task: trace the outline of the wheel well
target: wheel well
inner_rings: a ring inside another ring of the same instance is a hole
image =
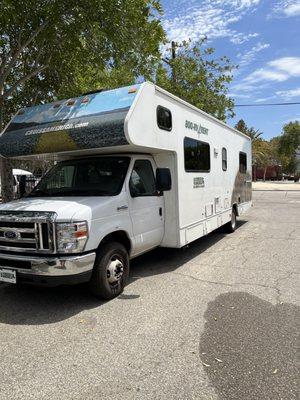
[[[100,246],[104,243],[106,243],[114,241],[118,242],[124,245],[129,254],[131,250],[131,242],[126,232],[124,231],[116,231],[109,234],[103,238],[100,244]]]

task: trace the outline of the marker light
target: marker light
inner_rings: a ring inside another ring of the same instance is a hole
[[[89,102],[89,98],[90,97],[86,96],[82,99],[81,103],[83,104],[87,104]]]
[[[133,87],[128,90],[128,94],[132,94],[137,92],[137,88],[135,87]]]
[[[71,99],[67,101],[66,105],[69,106],[73,106],[74,105],[76,101],[73,99]]]

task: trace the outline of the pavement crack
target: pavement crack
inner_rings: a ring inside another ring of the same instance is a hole
[[[261,287],[274,290],[277,293],[281,296],[280,290],[278,287],[255,283],[242,282],[230,283],[213,281],[202,279],[188,274],[184,274],[179,272],[172,272],[173,274],[178,275],[185,277],[187,277],[191,279],[205,283],[216,285],[232,287],[241,286],[252,286]]]
[[[275,283],[274,288],[277,294],[276,298],[277,302],[278,303],[282,303],[282,293],[280,288],[279,287],[280,283],[285,280],[290,278],[293,274],[298,275],[298,273],[294,271],[290,271],[289,273],[282,277],[279,277],[279,278],[275,280]]]

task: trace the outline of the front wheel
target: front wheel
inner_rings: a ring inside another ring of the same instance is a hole
[[[228,223],[224,225],[225,231],[229,233],[233,233],[236,229],[237,221],[237,216],[236,209],[234,208],[232,208],[231,219]]]
[[[129,274],[129,260],[128,253],[124,246],[117,242],[110,242],[100,246],[96,260],[91,280],[90,279],[89,286],[90,290],[96,297],[107,300],[114,298],[121,294],[126,284]]]

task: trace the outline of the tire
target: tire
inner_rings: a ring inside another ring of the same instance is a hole
[[[101,299],[108,300],[115,298],[122,293],[128,279],[129,273],[129,258],[127,250],[121,243],[116,242],[104,243],[99,249],[95,263],[93,273],[89,284],[89,288],[92,294]]]
[[[237,213],[235,208],[232,208],[231,219],[228,223],[224,225],[224,228],[225,232],[229,233],[233,233],[236,229],[237,221]]]

